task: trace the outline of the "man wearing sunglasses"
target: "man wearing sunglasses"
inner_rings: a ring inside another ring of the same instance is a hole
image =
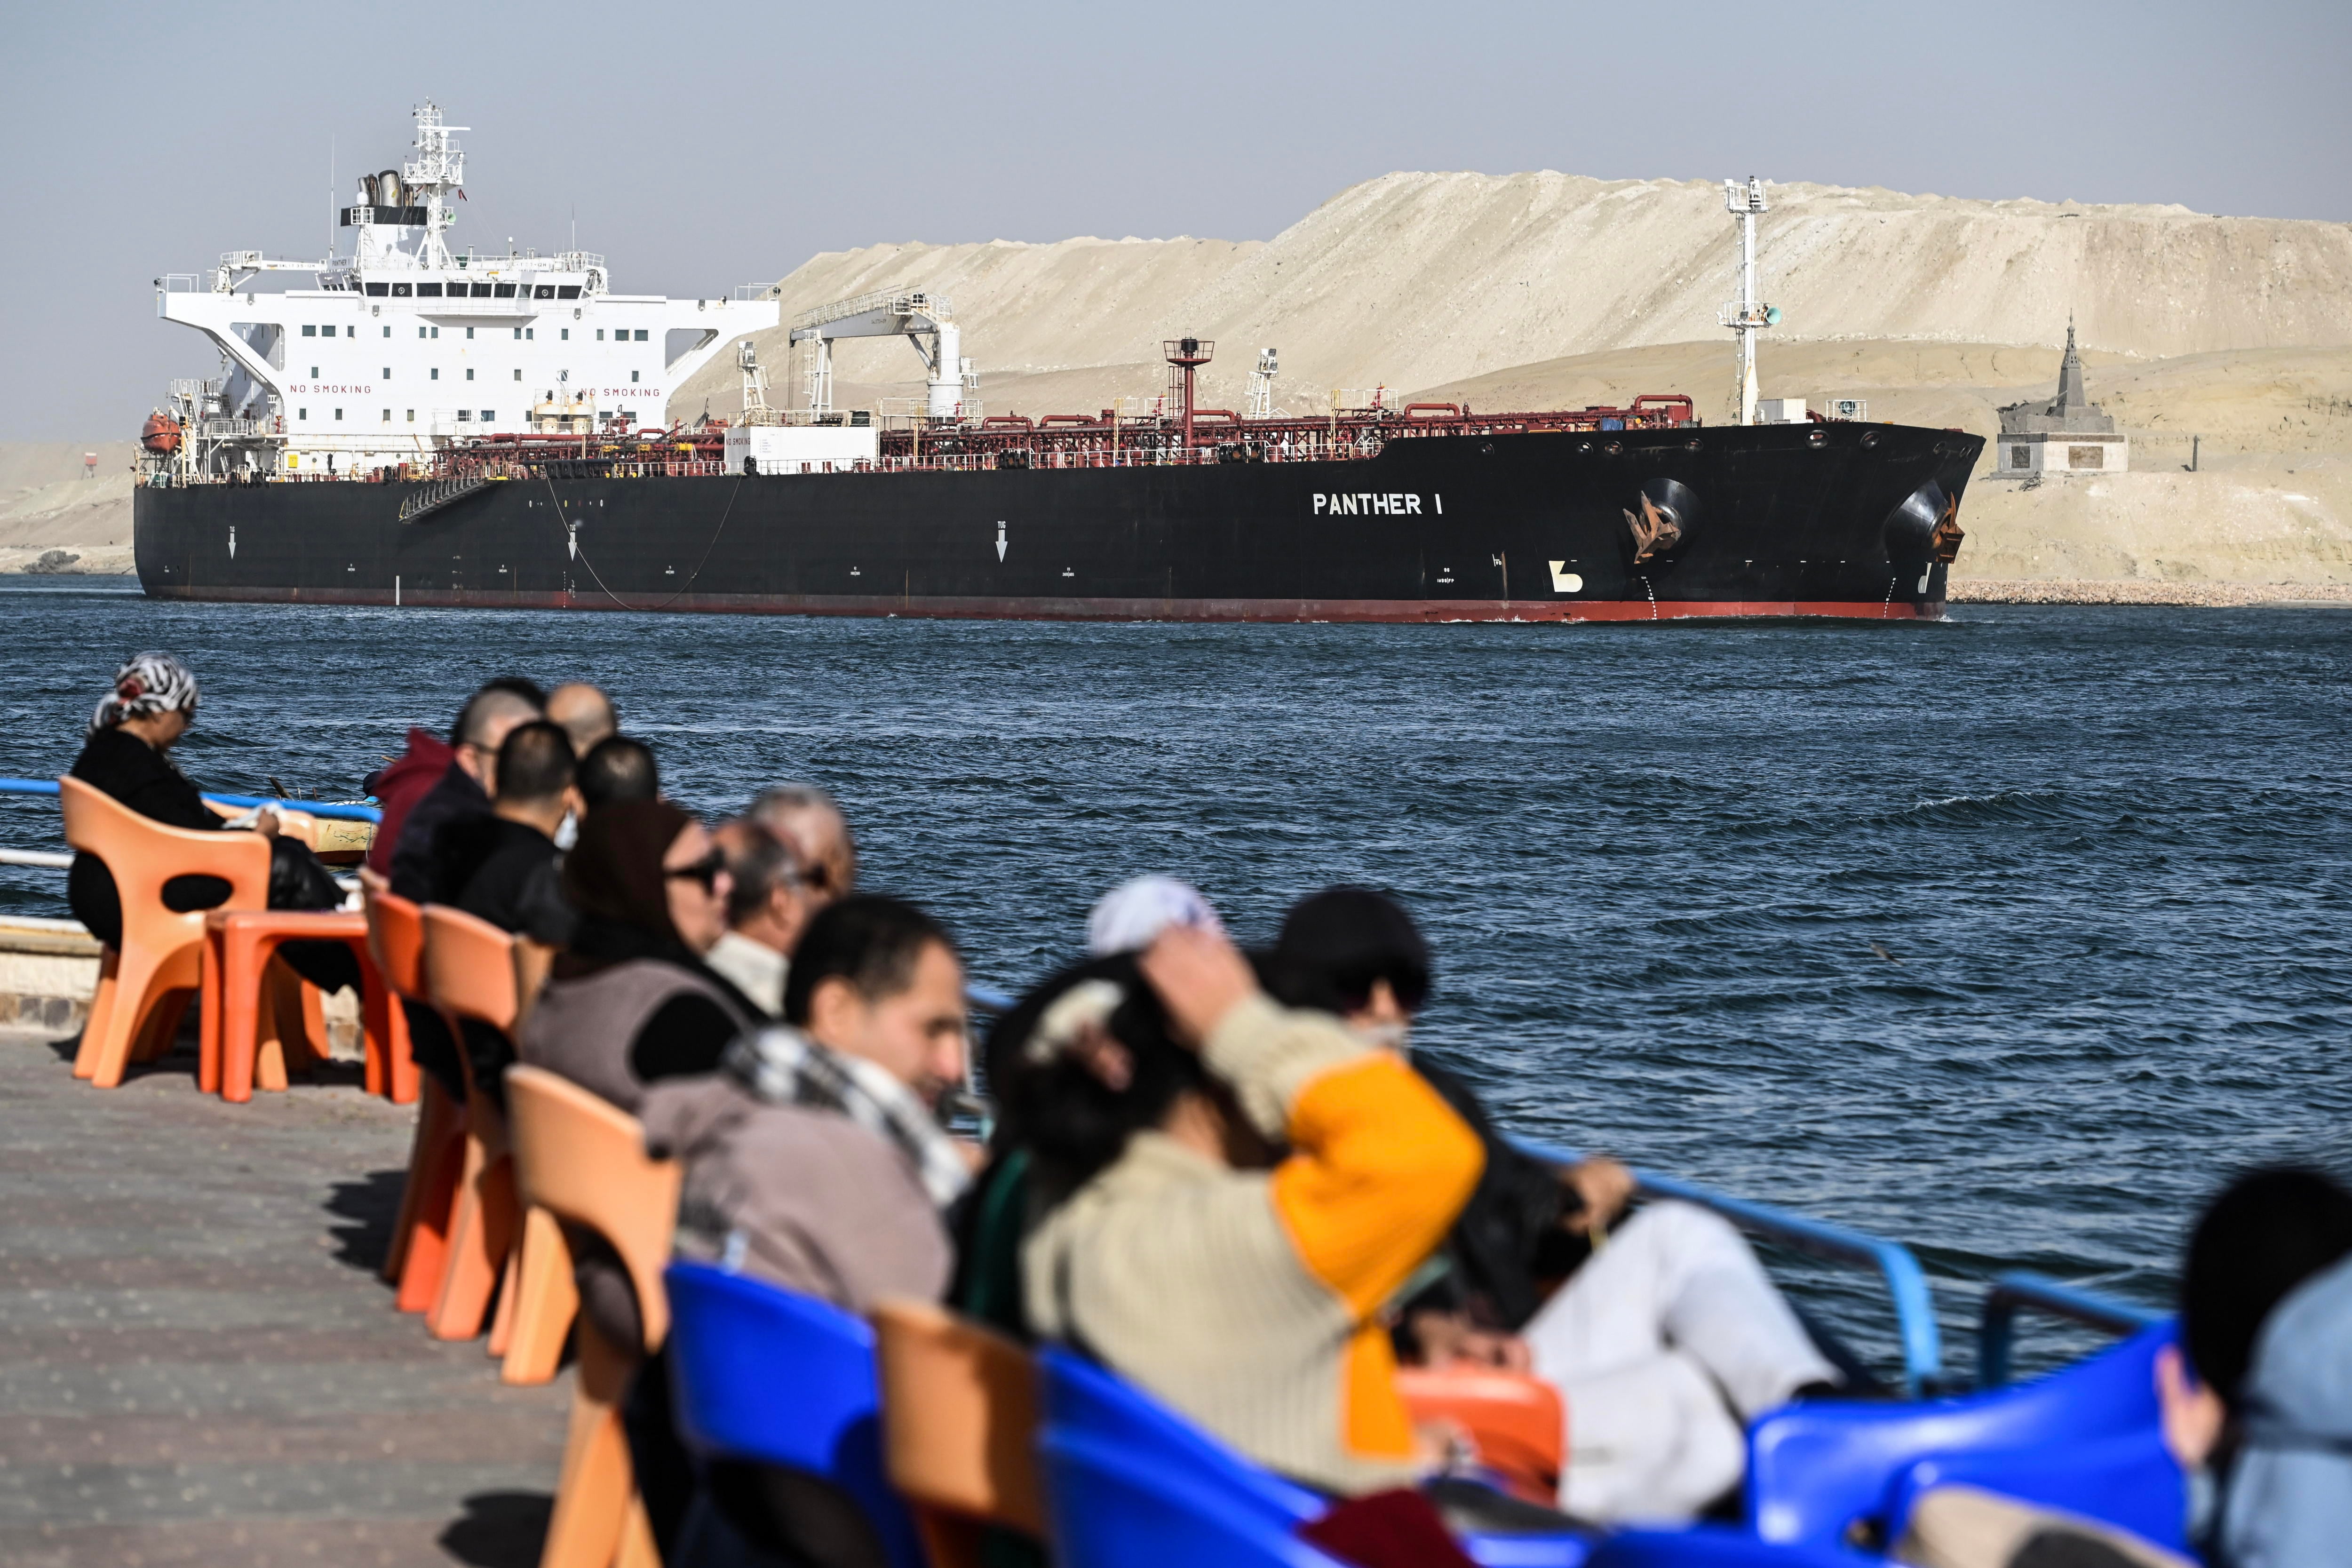
[[[803,786],[783,786],[764,792],[743,816],[720,825],[714,834],[733,881],[726,931],[705,959],[772,1017],[781,1016],[792,955],[814,916],[854,888],[856,859],[846,824],[837,806],[822,792]]]
[[[705,956],[706,963],[735,984],[770,1017],[780,1016],[792,953],[818,907],[814,893],[803,879],[794,847],[746,816],[721,823],[712,834],[732,879],[732,889],[728,901],[728,929]]]
[[[808,920],[827,905],[856,891],[857,858],[853,837],[841,808],[823,790],[793,784],[766,790],[751,805],[746,816],[793,849]]]

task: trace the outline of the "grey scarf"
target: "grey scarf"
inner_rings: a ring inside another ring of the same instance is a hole
[[[944,1210],[967,1188],[972,1175],[957,1145],[908,1086],[877,1064],[824,1047],[792,1026],[778,1024],[740,1037],[727,1048],[720,1068],[760,1100],[842,1114],[892,1143],[911,1166],[933,1204]]]

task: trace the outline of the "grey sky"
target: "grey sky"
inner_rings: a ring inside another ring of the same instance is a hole
[[[328,242],[330,138],[341,202],[359,171],[396,165],[409,147],[411,104],[433,97],[462,126],[470,177],[456,241],[561,247],[576,208],[580,245],[607,253],[619,289],[695,296],[782,275],[814,252],[891,240],[1057,239],[1077,234],[1268,237],[1349,184],[1394,169],[1556,170],[1606,177],[1745,175],[1977,196],[2173,203],[2222,214],[2352,220],[2352,5],[2336,4],[1847,5],[1347,4],[733,5],[68,5],[28,0],[6,20],[0,65],[0,197],[15,223],[0,265],[0,368],[19,402],[7,438],[128,437],[173,375],[213,374],[215,358],[197,335],[153,318],[151,279],[205,268],[231,247],[313,258]]]

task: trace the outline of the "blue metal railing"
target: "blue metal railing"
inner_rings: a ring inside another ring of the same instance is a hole
[[[1942,1373],[1940,1335],[1928,1287],[1916,1258],[1903,1245],[1725,1194],[1680,1179],[1638,1170],[1633,1173],[1643,1193],[1705,1206],[1740,1226],[1815,1258],[1877,1268],[1885,1280],[1896,1320],[1906,1394],[1916,1399],[1937,1385]],[[1512,1141],[1532,1157],[1558,1164],[1574,1163],[1580,1156],[1566,1148],[1525,1139]]]
[[[317,817],[379,823],[383,815],[377,808],[361,804],[314,802],[206,791],[204,799],[242,808],[273,806],[303,812]],[[60,792],[57,781],[0,777],[0,793],[56,796]]]
[[[2081,1324],[2128,1336],[2158,1321],[2163,1314],[2030,1271],[2011,1271],[1998,1276],[1985,1296],[1978,1333],[1977,1385],[1989,1389],[2005,1385],[2011,1374],[2016,1318],[2022,1310],[2031,1309]]]

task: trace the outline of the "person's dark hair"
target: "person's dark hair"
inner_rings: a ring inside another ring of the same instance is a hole
[[[955,952],[953,942],[937,921],[913,905],[882,896],[858,894],[829,905],[812,921],[793,953],[782,1002],[782,1016],[789,1024],[806,1026],[813,992],[826,978],[845,978],[867,1003],[876,1003],[904,992],[911,985],[921,953],[933,943]]]
[[[1300,900],[1286,915],[1276,945],[1260,966],[1270,994],[1286,1005],[1344,1015],[1365,1006],[1376,981],[1386,980],[1404,1010],[1417,1012],[1426,1001],[1431,984],[1430,950],[1408,913],[1392,898],[1366,888],[1343,886],[1327,889]]]
[[[668,907],[668,876],[663,863],[672,845],[695,821],[688,813],[667,801],[619,802],[583,819],[577,843],[565,858],[561,879],[564,900],[579,916],[569,949],[555,961],[554,973],[561,979],[576,978],[617,963],[647,956],[691,965],[697,962],[677,932]]]
[[[499,800],[544,801],[560,795],[573,781],[574,759],[568,733],[560,726],[542,719],[518,725],[507,734],[499,750],[496,777]]]
[[[2191,1234],[2183,1271],[2181,1310],[2183,1344],[2200,1380],[2235,1407],[2260,1329],[2276,1305],[2302,1282],[2352,1253],[2352,1194],[2326,1174],[2311,1169],[2280,1168],[2256,1172],[2235,1180],[2209,1205]]]
[[[652,751],[641,742],[618,734],[600,742],[578,761],[574,780],[590,812],[612,802],[654,800],[659,794],[658,770]]]
[[[1001,1115],[996,1145],[1000,1151],[1025,1146],[1035,1159],[1048,1200],[1066,1195],[1120,1156],[1133,1134],[1160,1125],[1181,1093],[1213,1086],[1196,1053],[1175,1042],[1160,999],[1141,975],[1134,953],[1119,953],[1066,969],[1035,987],[990,1029],[983,1059]],[[1088,981],[1106,981],[1121,993],[1107,1021],[1108,1033],[1128,1051],[1129,1081],[1115,1089],[1081,1061],[1054,1053],[1040,1059],[1028,1047],[1054,1005]]]
[[[451,730],[452,744],[479,743],[493,720],[522,711],[534,718],[543,715],[544,695],[537,684],[520,677],[500,677],[484,684],[462,705]]]
[[[730,825],[737,832],[721,837],[728,851],[727,864],[732,881],[728,910],[730,924],[739,924],[764,907],[778,886],[792,887],[798,883],[798,868],[792,848],[757,823],[744,817]]]

